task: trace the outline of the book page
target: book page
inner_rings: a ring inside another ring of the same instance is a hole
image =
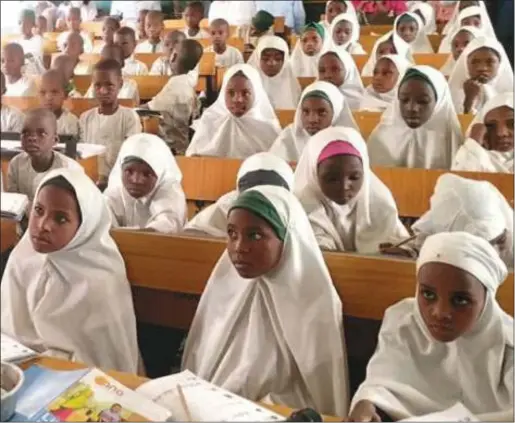
[[[21,220],[25,212],[26,208],[28,204],[28,198],[26,195],[18,193],[1,192],[0,197],[1,213],[2,217],[12,218],[14,219]]]
[[[26,347],[17,341],[10,337],[2,333],[0,337],[0,341],[1,347],[0,354],[2,361],[14,363],[18,363],[27,359],[37,356],[38,354],[30,348]],[[3,202],[3,198],[1,201]]]
[[[465,406],[460,403],[457,403],[452,407],[446,410],[439,412],[417,417],[401,420],[401,422],[477,422],[479,421]]]

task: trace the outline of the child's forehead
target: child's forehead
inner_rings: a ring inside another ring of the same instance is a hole
[[[30,129],[43,129],[47,132],[53,132],[56,124],[50,116],[45,114],[36,113],[32,113],[27,115],[25,119],[23,124],[23,128]]]
[[[271,48],[267,48],[263,49],[262,53],[260,54],[265,55],[277,55],[279,54],[284,55],[284,53],[282,50],[275,48],[269,47]]]
[[[121,79],[121,77],[117,72],[116,70],[112,69],[110,70],[94,70],[92,75],[92,79],[95,81],[104,81],[108,80],[110,81],[114,80]]]
[[[55,75],[42,75],[40,83],[40,87],[59,87],[65,89],[62,85],[62,81],[59,81]]]

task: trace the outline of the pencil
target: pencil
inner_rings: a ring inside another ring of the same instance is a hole
[[[181,404],[186,415],[186,421],[191,422],[193,422],[189,408],[187,404],[185,396],[181,386],[178,383],[177,388],[177,389],[181,403]]]
[[[391,247],[389,248],[397,248],[415,239],[419,235],[414,235],[410,237]]]

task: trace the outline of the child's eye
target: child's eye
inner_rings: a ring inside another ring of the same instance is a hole
[[[258,241],[262,239],[263,237],[260,233],[256,232],[252,232],[249,234],[249,238],[254,241]]]
[[[53,220],[57,221],[55,222],[61,225],[67,223],[68,221],[67,217],[65,215],[61,214],[56,214],[55,219]]]
[[[436,298],[436,294],[428,290],[423,290],[421,291],[423,298],[429,301],[434,301]]]
[[[34,206],[33,211],[39,216],[43,213],[43,209],[39,206],[35,205],[37,206]]]
[[[464,296],[454,296],[452,300],[453,304],[457,306],[465,306],[470,304],[471,302],[472,301],[468,298]]]

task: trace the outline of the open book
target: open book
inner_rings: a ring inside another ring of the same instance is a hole
[[[37,356],[36,352],[20,343],[12,338],[2,333],[0,337],[0,356],[3,361],[14,363],[19,363],[26,360]]]
[[[0,197],[1,217],[4,218],[14,219],[18,221],[21,221],[24,215],[29,202],[27,196],[19,193],[15,193],[1,192]]]

